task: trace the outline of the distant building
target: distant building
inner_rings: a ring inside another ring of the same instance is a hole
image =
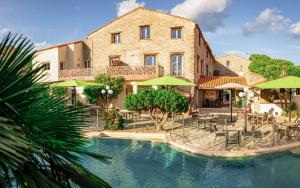
[[[237,55],[231,54],[229,54],[224,56],[218,57],[216,59],[216,63],[214,69],[214,75],[223,76],[241,76],[246,78],[247,82],[249,85],[263,81],[265,79],[261,75],[250,71],[248,68],[250,64],[250,60],[245,58],[243,58]]]

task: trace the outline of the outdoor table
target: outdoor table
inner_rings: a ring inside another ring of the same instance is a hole
[[[125,110],[120,110],[120,112],[123,116],[124,114],[125,119],[127,120],[131,120],[132,119],[133,111]]]
[[[263,118],[264,114],[260,113],[248,113],[247,115],[249,116],[247,117],[249,121],[250,118],[253,118],[255,124],[258,124],[259,118],[261,118],[261,123],[263,126]]]
[[[286,130],[284,131],[286,132],[288,137],[290,136],[290,131],[292,130],[294,131],[294,135],[296,130],[298,126],[299,125],[295,122],[284,122],[280,124],[282,125],[281,126],[282,130]]]
[[[203,116],[205,117],[199,117],[198,120],[198,130],[199,128],[199,120],[202,120],[204,123],[203,129],[207,128],[206,127],[206,125],[209,125],[209,129],[212,130],[212,121],[213,123],[215,119],[216,121],[216,117],[210,116],[206,117],[208,116]]]

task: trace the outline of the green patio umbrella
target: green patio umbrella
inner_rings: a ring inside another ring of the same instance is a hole
[[[76,87],[94,86],[101,86],[104,84],[100,84],[95,82],[86,81],[82,80],[78,80],[72,79],[74,80],[69,80],[53,84],[54,87],[73,87],[72,96],[72,103],[74,106],[75,108],[76,104]]]
[[[140,86],[195,86],[195,84],[191,82],[174,77],[170,76],[164,76],[162,77],[156,78],[141,82],[138,82],[137,85]]]
[[[255,86],[256,87],[262,89],[288,89],[289,97],[290,97],[289,112],[289,121],[291,121],[291,103],[293,91],[293,89],[297,89],[300,88],[300,77],[292,76],[288,76],[286,77],[274,80],[267,82],[262,83]]]
[[[75,80],[69,80],[62,82],[56,83],[55,82],[54,87],[77,87],[92,86],[101,86],[104,84],[100,84],[98,83],[92,82],[81,80],[77,80],[73,79]]]

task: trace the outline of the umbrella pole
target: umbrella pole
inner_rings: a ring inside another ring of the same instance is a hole
[[[232,115],[233,111],[232,113],[233,109],[233,105],[232,98],[233,89],[230,89],[230,103],[231,117],[231,123],[233,121],[233,117]]]
[[[289,122],[291,122],[291,112],[292,108],[291,110],[292,106],[292,89],[289,89]]]

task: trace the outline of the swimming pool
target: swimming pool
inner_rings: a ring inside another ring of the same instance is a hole
[[[99,176],[108,182],[114,187],[131,188],[144,188],[182,187],[186,188],[190,187],[197,188],[206,187],[204,188],[219,187],[231,188],[238,187],[256,188],[263,187],[288,187],[300,187],[300,157],[291,153],[287,152],[250,158],[230,160],[229,159],[200,156],[195,156],[176,151],[167,144],[147,141],[126,140],[114,139],[101,138],[97,139],[93,139],[90,144],[88,150],[112,157],[112,165],[107,165],[87,157],[83,162],[86,167]]]

